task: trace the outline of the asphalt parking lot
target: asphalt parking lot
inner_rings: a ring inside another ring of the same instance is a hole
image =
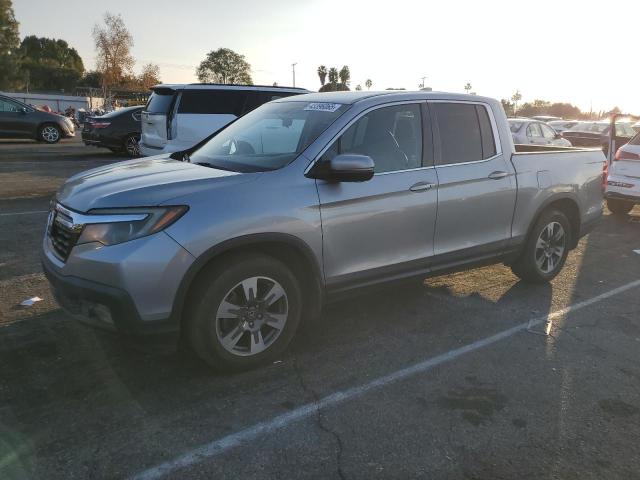
[[[106,150],[85,147],[76,138],[51,146],[28,142],[0,141],[0,479],[171,478],[192,479],[407,478],[452,479],[640,479],[640,253],[640,207],[627,221],[606,214],[600,226],[570,254],[566,267],[551,285],[533,286],[522,283],[502,265],[390,287],[328,306],[319,320],[304,324],[288,352],[272,365],[240,375],[215,374],[186,352],[162,353],[135,348],[114,337],[74,323],[54,302],[38,261],[48,203],[58,186],[72,173],[121,159]],[[19,307],[20,301],[36,295],[44,299],[31,307]]]

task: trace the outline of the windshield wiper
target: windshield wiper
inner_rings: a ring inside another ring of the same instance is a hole
[[[239,173],[238,171],[230,168],[225,168],[218,165],[214,165],[209,163],[203,162],[196,162],[193,164],[203,166],[210,168]]]

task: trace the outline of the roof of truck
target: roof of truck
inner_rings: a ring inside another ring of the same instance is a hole
[[[278,91],[310,92],[304,88],[283,86],[263,85],[233,84],[201,83],[192,83],[190,84],[160,84],[152,86],[151,90],[161,89],[172,90],[181,90],[190,89],[197,90],[202,89],[206,90],[211,89],[242,90]]]
[[[276,102],[295,101],[320,102],[346,104],[352,104],[369,98],[385,96],[394,97],[393,100],[449,100],[472,101],[495,101],[492,99],[475,95],[455,93],[424,91],[386,90],[384,91],[351,91],[310,93],[276,100]]]

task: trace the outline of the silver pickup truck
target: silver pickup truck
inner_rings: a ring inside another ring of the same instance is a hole
[[[428,92],[339,92],[296,96],[265,104],[188,151],[114,164],[75,175],[62,186],[53,203],[43,244],[43,265],[60,305],[84,322],[130,334],[181,334],[207,363],[219,369],[247,369],[274,358],[289,344],[301,320],[316,314],[325,300],[360,287],[411,277],[423,277],[502,261],[526,282],[548,282],[560,272],[568,253],[601,217],[604,154],[599,150],[515,146],[500,102],[484,97]]]

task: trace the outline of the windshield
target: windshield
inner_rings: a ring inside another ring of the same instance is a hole
[[[268,171],[281,168],[292,161],[347,109],[348,105],[328,103],[290,101],[265,104],[231,124],[189,156],[192,163],[204,164],[217,168],[242,172]]]

